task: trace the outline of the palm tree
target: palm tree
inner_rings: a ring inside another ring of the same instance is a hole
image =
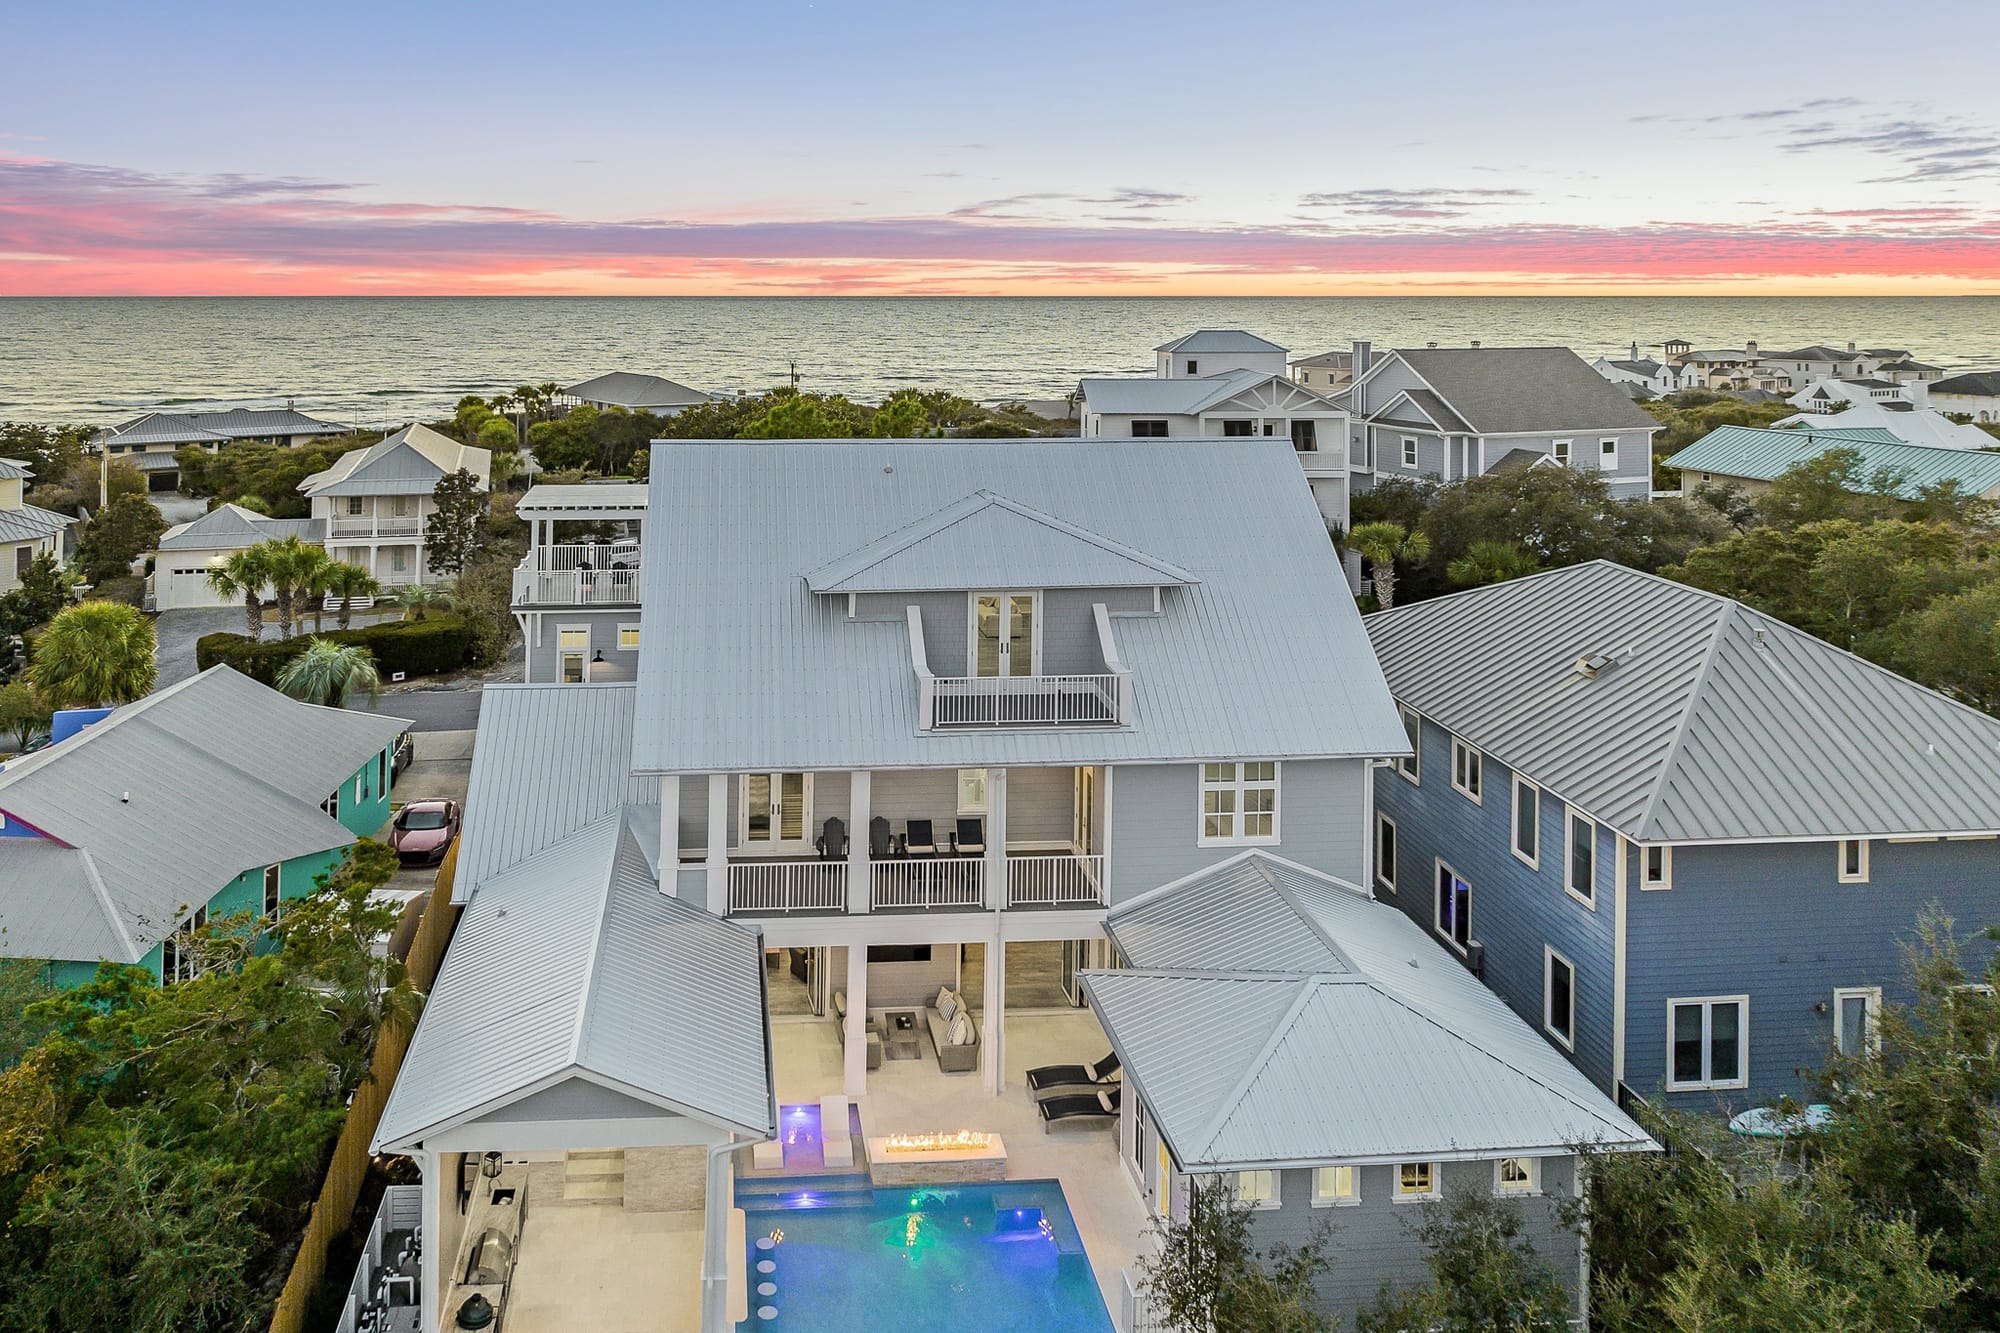
[[[207,576],[210,586],[222,597],[242,597],[245,607],[247,635],[254,640],[261,639],[262,621],[261,597],[263,588],[271,581],[271,571],[265,542],[237,551],[212,563]]]
[[[1376,521],[1357,525],[1348,533],[1348,544],[1368,560],[1371,567],[1377,605],[1382,610],[1392,609],[1396,577],[1395,560],[1420,561],[1428,555],[1430,546],[1429,536],[1419,531],[1413,532],[1394,522]]]
[[[381,586],[376,578],[365,568],[357,564],[336,561],[329,564],[326,571],[325,582],[327,592],[340,598],[336,627],[342,630],[349,628],[353,601],[358,598],[372,598],[380,594]]]
[[[278,603],[281,637],[289,640],[293,635],[293,628],[300,615],[302,597],[310,596],[315,584],[322,582],[322,570],[330,561],[323,548],[307,544],[295,536],[265,542],[270,580]]]
[[[317,637],[308,640],[306,649],[283,667],[275,681],[279,690],[300,701],[342,709],[355,693],[364,693],[371,702],[379,696],[380,684],[379,674],[372,655],[363,647],[339,645]]]
[[[450,605],[451,593],[444,585],[412,584],[401,589],[398,595],[406,610],[406,618],[418,621],[424,621],[429,609],[434,607],[442,609]]]
[[[37,693],[50,708],[97,707],[127,703],[149,694],[157,678],[156,639],[152,625],[134,606],[106,601],[87,601],[60,611],[37,641],[27,674]]]
[[[1452,582],[1461,586],[1479,586],[1507,581],[1538,572],[1539,566],[1533,555],[1515,543],[1489,539],[1472,543],[1461,556],[1449,563],[1447,573]]]

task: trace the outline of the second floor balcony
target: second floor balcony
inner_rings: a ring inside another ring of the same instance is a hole
[[[1119,653],[1104,605],[1093,607],[1095,653],[1086,665],[1101,665],[1099,671],[1054,673],[1039,669],[1021,670],[1027,664],[1040,669],[1039,652],[997,653],[979,665],[994,668],[970,675],[936,675],[930,669],[921,611],[913,606],[907,611],[911,662],[919,687],[918,724],[927,731],[991,728],[1049,728],[1123,726],[1132,722],[1133,677]]]
[[[870,911],[987,910],[995,906],[1069,908],[1102,906],[1105,901],[1105,859],[1102,854],[1038,853],[1007,856],[1002,901],[992,901],[985,858],[964,856],[912,856],[868,863]],[[850,865],[846,860],[741,858],[728,865],[728,912],[745,915],[844,912],[849,906]]]
[[[400,515],[384,514],[379,516],[338,514],[327,520],[330,537],[400,537],[421,536],[424,526],[423,518],[415,514]]]
[[[597,544],[579,543],[536,546],[530,550],[514,572],[512,601],[517,606],[635,606],[639,603],[642,548],[636,543]]]

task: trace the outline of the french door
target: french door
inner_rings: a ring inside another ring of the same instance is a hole
[[[994,592],[972,594],[971,641],[969,656],[975,677],[1026,677],[1040,674],[1040,627],[1036,592]]]
[[[811,773],[754,773],[742,775],[739,829],[739,845],[750,853],[799,853],[810,849],[813,840],[812,819],[812,774]]]

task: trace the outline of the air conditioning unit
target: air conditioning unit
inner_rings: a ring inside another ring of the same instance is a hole
[[[1467,945],[1464,960],[1468,969],[1474,975],[1483,978],[1484,962],[1484,944],[1476,940],[1470,940]]]

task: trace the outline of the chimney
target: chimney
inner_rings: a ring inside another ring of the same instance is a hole
[[[1746,342],[1745,350],[1748,357],[1754,360],[1758,355],[1758,343],[1754,339]]]
[[[1480,340],[1476,339],[1470,340],[1470,347],[1476,349],[1480,348],[1481,344]]]
[[[1846,352],[1851,355],[1856,353],[1857,349],[1857,344],[1851,340],[1846,343]]]
[[[1639,358],[1639,346],[1635,339],[1630,346],[1630,359],[1636,362]]]

